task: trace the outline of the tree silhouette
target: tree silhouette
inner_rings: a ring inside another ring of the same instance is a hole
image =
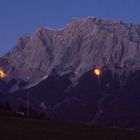
[[[3,111],[4,110],[4,106],[2,102],[0,102],[0,111]]]
[[[5,105],[4,109],[5,107],[5,111],[12,111],[12,109],[9,104],[10,103],[6,102]]]

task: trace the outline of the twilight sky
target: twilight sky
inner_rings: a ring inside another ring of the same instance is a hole
[[[15,45],[16,39],[21,35],[25,33],[33,33],[36,29],[37,27],[41,26],[45,26],[55,28],[59,28],[63,27],[70,21],[72,17],[84,17],[89,16],[102,17],[112,19],[117,19],[122,20],[125,22],[131,22],[140,24],[140,0],[0,0],[0,55],[6,52]]]

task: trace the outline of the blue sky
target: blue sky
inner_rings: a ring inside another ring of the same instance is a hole
[[[131,22],[135,23],[140,24],[140,0],[0,0],[0,54],[2,54],[6,52],[12,48],[15,44],[16,43],[16,39],[21,35],[25,33],[33,33],[36,29],[37,27],[41,26],[45,26],[55,28],[59,28],[63,27],[70,21],[72,17],[81,17],[91,16],[102,17],[110,19],[117,19],[122,20],[125,22]]]

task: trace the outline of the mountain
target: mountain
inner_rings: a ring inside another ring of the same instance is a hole
[[[37,29],[33,35],[26,34],[22,36],[18,39],[17,43],[13,49],[8,53],[4,56],[8,59],[9,64],[15,69],[17,74],[18,74],[24,79],[31,81],[37,80],[37,81],[47,75],[55,68],[59,74],[62,73],[69,73],[69,71],[75,72],[76,79],[83,75],[86,72],[92,69],[94,65],[101,67],[107,64],[111,69],[115,71],[119,70],[119,68],[127,71],[139,69],[140,65],[139,61],[140,45],[139,47],[140,39],[140,25],[125,24],[120,21],[115,21],[90,17],[82,19],[73,19],[67,26],[62,29],[55,30],[48,28],[41,27]]]
[[[74,17],[68,25],[61,29],[56,30],[43,27],[38,28],[32,35],[26,34],[20,37],[17,41],[17,43],[14,48],[0,59],[0,66],[5,70],[7,75],[6,78],[1,79],[4,86],[8,86],[7,91],[1,90],[1,101],[8,101],[16,109],[20,104],[25,105],[26,103],[26,97],[28,93],[30,97],[30,107],[40,112],[40,105],[44,104],[47,108],[54,115],[57,120],[69,122],[76,122],[110,126],[140,129],[140,112],[139,114],[140,105],[139,101],[140,97],[140,83],[140,57],[139,59],[140,51],[140,25],[126,24],[121,21],[103,19],[99,19],[94,17],[89,17],[81,19],[75,18]],[[102,72],[98,78],[93,72],[94,68],[100,68]]]

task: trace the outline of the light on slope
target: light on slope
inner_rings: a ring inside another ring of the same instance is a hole
[[[2,78],[6,77],[6,73],[0,68],[0,78]]]
[[[101,74],[101,69],[97,68],[94,69],[94,74],[98,76],[102,75]]]

